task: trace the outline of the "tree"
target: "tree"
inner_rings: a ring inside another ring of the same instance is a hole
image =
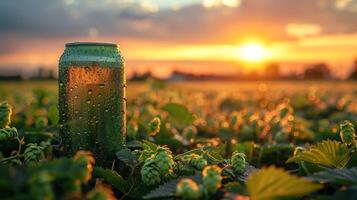
[[[354,68],[352,72],[349,77],[349,79],[356,79],[357,81],[357,58],[354,62],[353,68],[354,66]]]
[[[324,63],[319,63],[315,64],[305,70],[304,77],[306,79],[326,79],[331,78],[331,73],[329,67]]]
[[[279,79],[281,76],[278,63],[270,63],[266,65],[264,72],[264,77],[268,79]]]

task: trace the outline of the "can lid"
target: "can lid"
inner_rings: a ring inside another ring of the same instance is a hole
[[[66,43],[66,47],[77,46],[106,46],[117,47],[117,44],[113,43],[109,43],[95,42],[74,42],[70,43]]]

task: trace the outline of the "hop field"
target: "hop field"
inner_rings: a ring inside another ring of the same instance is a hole
[[[90,151],[80,151],[71,157],[65,156],[59,137],[57,82],[0,82],[0,102],[8,102],[0,104],[0,194],[3,199],[210,199],[248,199],[257,200],[284,199],[357,199],[357,160],[355,131],[357,126],[357,82],[196,82],[166,83],[152,80],[144,83],[129,83],[127,90],[127,131],[125,148],[117,152],[111,169],[99,168],[100,159],[95,161]]]

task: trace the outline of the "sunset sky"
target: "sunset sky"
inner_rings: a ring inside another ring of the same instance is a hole
[[[165,0],[4,0],[0,0],[0,72],[10,69],[20,69],[25,72],[40,66],[56,69],[59,56],[64,49],[64,43],[75,41],[101,41],[118,43],[126,59],[129,72],[151,70],[158,75],[165,76],[175,69],[192,71],[196,73],[233,73],[243,69],[258,69],[267,62],[275,61],[281,63],[283,71],[299,71],[302,64],[325,62],[332,66],[336,76],[343,77],[351,70],[353,60],[357,58],[357,0]]]

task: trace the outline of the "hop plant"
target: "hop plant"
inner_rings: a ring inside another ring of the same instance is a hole
[[[151,136],[155,136],[156,134],[160,132],[161,122],[160,118],[156,117],[155,118],[151,120],[149,124],[148,123],[149,129],[148,134]]]
[[[144,162],[154,154],[156,152],[149,150],[145,149],[141,151],[140,150],[138,154],[139,156],[138,158],[139,162]]]
[[[356,136],[354,126],[351,122],[347,121],[344,122],[344,123],[340,125],[340,135],[341,139],[345,144],[350,145],[355,144],[355,140]]]
[[[24,158],[26,163],[37,162],[44,158],[43,147],[39,146],[38,145],[33,143],[29,143],[26,148],[24,152]]]
[[[148,158],[150,159],[147,159],[141,170],[141,177],[143,182],[147,185],[156,185],[160,183],[161,181],[161,176],[159,170],[158,170],[154,159],[152,158]]]
[[[18,133],[16,128],[14,127],[8,127],[0,129],[0,141],[8,140],[13,139],[17,137],[18,137]]]
[[[114,194],[112,190],[109,187],[102,184],[97,184],[94,189],[86,194],[86,196],[85,200],[114,200],[116,199]]]
[[[242,153],[234,152],[231,158],[231,163],[233,167],[236,172],[243,173],[245,171],[246,163],[245,157],[246,157],[244,153]]]
[[[206,159],[205,159],[201,156],[197,156],[193,158],[192,159],[190,163],[192,166],[199,170],[203,170],[204,168],[205,167],[206,167],[208,163]]]
[[[211,165],[213,166],[209,166],[205,167],[202,173],[203,177],[203,186],[205,190],[206,194],[213,194],[221,187],[221,183],[222,177],[221,175],[222,169],[216,165]]]
[[[158,170],[159,170],[160,174],[164,175],[168,175],[172,170],[175,164],[175,163],[173,159],[172,153],[168,148],[164,147],[159,147],[156,152],[156,154],[154,158],[154,161],[157,166]]]
[[[47,172],[45,171],[43,171],[31,177],[29,181],[30,191],[31,195],[33,199],[54,199],[55,194],[52,188],[51,183],[53,181],[53,177]]]
[[[190,127],[186,127],[183,131],[183,135],[186,139],[190,140],[196,137],[197,133],[198,132],[196,127],[194,126],[188,126]]]
[[[93,166],[95,162],[95,160],[91,152],[87,151],[78,151],[73,158],[73,160],[83,163],[86,166],[84,171],[82,171],[79,175],[82,182],[86,183],[91,179],[93,170]]]
[[[206,166],[207,166],[208,163],[206,159],[205,160],[202,156],[195,154],[191,154],[183,156],[182,160],[186,163],[199,170],[201,170]]]
[[[296,147],[294,151],[294,156],[296,156],[305,151],[307,150],[303,147]]]
[[[12,108],[7,102],[4,102],[0,104],[0,128],[5,128],[9,126],[11,122]]]
[[[280,119],[283,119],[284,118],[289,114],[293,112],[293,108],[288,104],[283,103],[277,106],[277,111],[278,109]]]
[[[200,199],[201,196],[201,192],[199,187],[198,184],[194,181],[190,179],[185,178],[185,179],[180,180],[176,187],[176,194],[179,198],[180,197],[185,200],[193,200]]]

